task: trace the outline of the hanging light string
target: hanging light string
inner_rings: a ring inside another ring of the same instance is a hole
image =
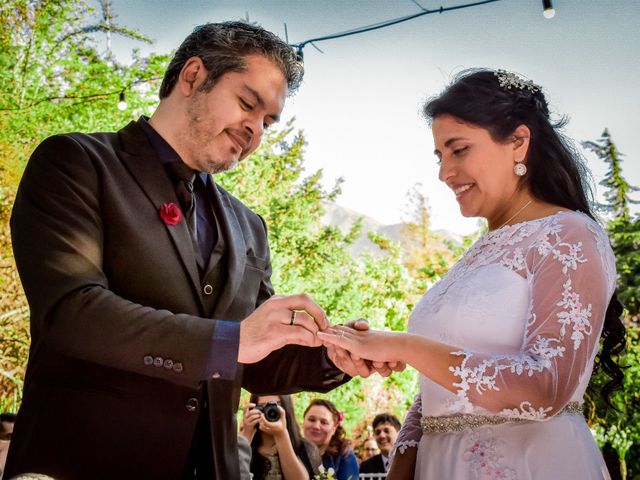
[[[312,44],[322,41],[339,38],[371,31],[402,23],[429,14],[440,13],[473,7],[496,2],[502,0],[483,0],[456,6],[446,7],[441,6],[436,9],[426,9],[415,2],[422,10],[421,12],[397,18],[384,21],[377,23],[341,32],[313,38],[294,44],[289,44],[296,49],[301,59],[303,58],[303,49],[308,44]]]

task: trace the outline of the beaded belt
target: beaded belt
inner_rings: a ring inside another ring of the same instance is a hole
[[[468,429],[474,429],[488,425],[498,425],[506,423],[529,423],[533,421],[516,417],[510,417],[490,415],[456,414],[456,415],[436,417],[422,417],[420,422],[423,434],[431,434],[453,432],[461,432]],[[582,406],[577,402],[569,402],[557,415],[565,414],[582,415]]]

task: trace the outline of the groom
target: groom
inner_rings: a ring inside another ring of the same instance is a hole
[[[368,375],[373,369],[343,353],[321,347],[315,332],[329,327],[323,310],[306,295],[273,296],[267,232],[263,219],[217,185],[210,174],[228,170],[259,147],[264,130],[278,120],[287,96],[299,86],[304,72],[293,50],[270,32],[243,22],[231,22],[199,26],[181,45],[167,69],[160,91],[160,105],[150,118],[142,117],[116,133],[66,134],[48,138],[33,153],[20,184],[10,223],[16,263],[31,310],[32,342],[22,402],[7,462],[6,477],[32,471],[63,479],[203,478],[224,480],[239,478],[235,418],[241,386],[255,393],[330,390],[349,379],[342,373]]]

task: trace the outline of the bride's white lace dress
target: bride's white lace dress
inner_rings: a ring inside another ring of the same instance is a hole
[[[453,393],[420,374],[420,390],[398,437],[395,449],[418,448],[415,479],[428,480],[498,479],[542,480],[561,479],[609,479],[606,467],[583,417],[575,411],[587,387],[598,348],[605,312],[615,287],[615,261],[606,235],[598,224],[582,213],[560,212],[551,216],[506,227],[486,234],[475,243],[439,283],[432,287],[416,306],[409,319],[409,332],[460,347],[454,354],[461,357],[462,365],[449,367],[456,378]],[[461,426],[442,433],[422,433],[421,417],[441,417],[427,419],[426,424],[437,427],[442,417],[466,415]],[[502,423],[492,421],[496,416],[519,420]],[[477,418],[481,419],[479,427],[467,428]]]

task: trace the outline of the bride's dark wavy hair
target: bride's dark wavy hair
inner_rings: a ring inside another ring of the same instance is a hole
[[[484,69],[471,69],[460,72],[441,94],[428,100],[423,107],[423,114],[430,123],[440,115],[450,115],[466,123],[486,129],[494,141],[502,143],[509,141],[518,126],[525,125],[530,129],[530,143],[526,158],[527,174],[521,178],[520,187],[526,186],[535,197],[548,203],[583,212],[595,220],[590,201],[593,197],[589,182],[590,175],[575,147],[559,130],[567,124],[566,116],[555,122],[551,121],[547,102],[541,88],[534,91],[527,88],[501,86],[496,71]],[[623,352],[626,346],[624,325],[621,320],[623,308],[615,292],[606,311],[602,336],[602,345],[595,363],[594,372],[601,367],[611,379],[603,387],[601,393],[606,403],[611,406],[609,395],[622,384],[624,373],[613,357]]]

